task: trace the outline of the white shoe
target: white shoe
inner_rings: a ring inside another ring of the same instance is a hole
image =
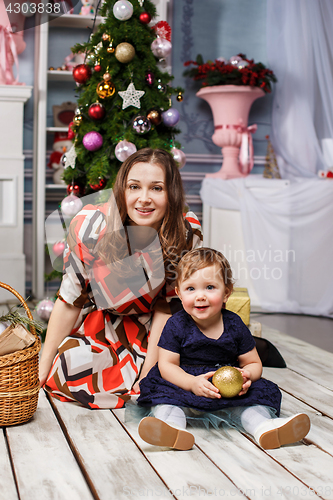
[[[144,417],[139,424],[138,431],[141,438],[148,443],[157,446],[164,446],[180,450],[190,450],[194,444],[194,436],[189,432],[184,429],[180,429],[172,426],[161,420],[155,417]]]
[[[278,448],[283,445],[294,443],[304,438],[310,430],[310,419],[306,414],[300,413],[287,418],[275,418],[267,420],[258,426],[254,433],[254,438],[263,449],[273,449]]]

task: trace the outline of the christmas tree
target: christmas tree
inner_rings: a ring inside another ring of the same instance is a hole
[[[112,187],[119,168],[124,160],[135,151],[147,147],[164,149],[172,153],[182,167],[185,161],[185,155],[180,149],[180,144],[175,141],[175,135],[180,132],[175,126],[179,119],[179,113],[172,105],[171,97],[175,94],[178,101],[182,100],[183,88],[173,88],[170,84],[173,78],[165,69],[165,60],[171,51],[171,29],[165,21],[161,21],[151,27],[149,23],[156,15],[155,5],[150,0],[105,0],[98,14],[103,17],[103,21],[85,44],[78,44],[72,49],[73,53],[85,53],[85,63],[74,68],[73,76],[78,86],[78,106],[70,132],[74,141],[72,148],[63,159],[65,169],[64,178],[72,194],[88,194],[101,189]]]
[[[276,157],[274,149],[270,140],[269,135],[267,135],[266,138],[268,142],[267,145],[267,151],[265,161],[265,167],[263,173],[263,177],[268,178],[276,178],[280,179],[281,177]]]

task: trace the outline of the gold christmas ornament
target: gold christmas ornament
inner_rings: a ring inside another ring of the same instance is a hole
[[[176,98],[178,102],[182,102],[183,100],[183,96],[181,92],[180,91]]]
[[[148,111],[147,116],[147,117],[151,123],[157,126],[158,125],[162,122],[162,116],[161,112],[157,109],[152,109]]]
[[[109,80],[107,81],[104,80],[98,84],[97,87],[96,92],[99,97],[103,99],[108,98],[113,96],[115,92],[115,87],[113,83]]]
[[[111,76],[107,71],[103,76],[103,80],[106,81],[107,81],[111,80]]]
[[[110,54],[115,52],[115,50],[113,46],[112,45],[111,43],[107,48],[107,52],[110,53]]]
[[[243,379],[242,375],[239,370],[231,366],[223,366],[217,370],[214,374],[212,378],[212,382],[214,386],[218,388],[221,395],[226,398],[230,398],[238,395],[242,388],[243,383]]]
[[[118,45],[117,46],[115,52],[115,56],[119,62],[123,63],[127,63],[131,61],[134,57],[135,55],[135,51],[134,47],[130,44],[126,42],[123,42]]]
[[[80,114],[78,114],[74,116],[73,120],[76,125],[79,125],[80,124],[82,120],[82,115]]]
[[[110,41],[111,38],[109,34],[107,33],[103,33],[102,38],[103,41],[105,42]]]

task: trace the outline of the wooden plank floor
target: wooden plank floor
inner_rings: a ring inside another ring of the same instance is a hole
[[[264,368],[264,375],[278,384],[283,394],[282,416],[302,411],[310,415],[312,426],[307,438],[302,442],[275,450],[264,451],[247,437],[234,429],[220,430],[200,428],[192,429],[196,442],[194,449],[184,452],[153,447],[143,442],[138,435],[136,425],[124,422],[124,410],[91,410],[50,399],[41,390],[37,412],[28,424],[0,429],[0,498],[8,500],[89,500],[96,499],[103,500],[133,498],[209,498],[286,499],[315,498],[333,499],[333,354],[274,330],[263,327],[262,336],[273,342],[284,356],[288,367],[284,369]]]

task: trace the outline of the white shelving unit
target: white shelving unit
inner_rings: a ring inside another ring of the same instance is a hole
[[[67,15],[55,16],[51,14],[41,18],[41,23],[35,30],[35,76],[34,99],[34,166],[33,217],[33,281],[32,285],[33,295],[37,298],[44,298],[45,249],[45,203],[47,199],[55,201],[58,192],[59,202],[64,197],[66,185],[55,185],[46,183],[47,134],[52,134],[56,132],[66,132],[68,127],[58,127],[48,126],[47,119],[47,104],[50,82],[73,82],[72,71],[49,70],[50,64],[48,60],[49,39],[51,28],[61,28],[65,30],[82,29],[87,28],[87,37],[94,24],[93,17],[77,15]],[[97,17],[95,23],[96,28],[102,21],[102,17]]]
[[[66,185],[47,184],[46,179],[47,134],[58,132],[67,131],[67,127],[56,127],[48,126],[47,117],[48,86],[50,82],[73,82],[72,71],[49,70],[50,65],[48,60],[49,38],[51,28],[60,28],[64,30],[82,29],[87,28],[87,36],[94,25],[94,16],[70,15],[64,14],[60,16],[44,14],[40,23],[35,29],[35,75],[34,98],[34,151],[33,174],[34,178],[33,197],[33,258],[32,267],[33,271],[32,282],[32,293],[35,298],[40,299],[45,298],[45,285],[44,281],[45,265],[45,204],[46,200],[56,201],[59,192],[58,202],[62,200],[66,193]],[[154,22],[163,19],[169,22],[172,0],[153,0],[156,5],[158,15]],[[96,28],[104,19],[97,16],[95,23]]]

